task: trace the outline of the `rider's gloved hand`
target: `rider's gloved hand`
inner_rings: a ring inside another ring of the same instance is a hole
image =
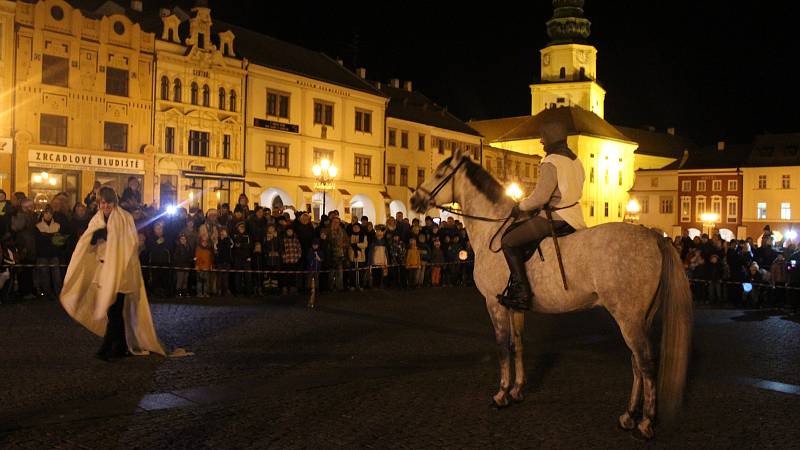
[[[519,217],[522,213],[521,209],[520,211],[519,203],[515,203],[515,204],[511,211],[510,216],[515,219]]]

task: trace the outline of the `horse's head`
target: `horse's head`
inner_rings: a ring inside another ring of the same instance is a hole
[[[454,195],[455,188],[454,186],[456,174],[463,169],[464,164],[470,161],[469,151],[464,150],[456,150],[451,157],[444,160],[436,169],[432,178],[426,181],[417,188],[411,199],[411,205],[414,210],[420,213],[424,213],[431,207],[455,202]]]

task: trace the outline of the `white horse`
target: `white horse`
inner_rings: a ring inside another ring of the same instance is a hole
[[[561,313],[601,306],[607,309],[617,323],[632,354],[633,386],[627,409],[619,418],[619,426],[645,439],[653,438],[657,397],[660,418],[673,418],[682,400],[691,342],[692,306],[690,287],[677,252],[662,236],[644,227],[622,223],[608,223],[575,232],[559,239],[568,288],[565,292],[551,237],[540,244],[544,262],[536,254],[527,262],[528,274],[534,286],[534,311],[545,313]],[[412,206],[421,213],[433,206],[457,202],[462,208],[463,220],[475,253],[474,280],[485,300],[494,328],[500,363],[500,389],[493,399],[495,406],[502,407],[523,399],[522,389],[525,383],[522,336],[524,323],[524,313],[510,311],[499,303],[496,296],[504,290],[510,274],[502,254],[490,251],[490,242],[500,226],[497,222],[482,221],[473,216],[502,219],[509,215],[513,202],[505,196],[503,186],[479,165],[470,160],[468,153],[458,151],[439,165],[434,176],[419,187],[412,198]],[[662,335],[657,390],[655,381],[656,371],[649,335],[653,319],[659,308],[663,308]],[[515,379],[512,387],[510,382],[512,353],[515,360]],[[639,407],[643,405],[641,421],[637,422]]]

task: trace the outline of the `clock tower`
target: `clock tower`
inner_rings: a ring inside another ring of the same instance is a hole
[[[547,108],[566,106],[579,106],[584,109],[593,112],[603,119],[604,115],[604,100],[606,92],[597,82],[596,65],[597,49],[587,43],[590,32],[591,22],[585,18],[583,8],[584,0],[553,0],[554,12],[553,16],[547,23],[547,30],[550,41],[547,47],[541,50],[541,83],[531,84],[532,104],[531,114],[535,115]]]

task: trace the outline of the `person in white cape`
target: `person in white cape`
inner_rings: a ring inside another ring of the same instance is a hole
[[[99,211],[91,220],[86,231],[79,240],[69,265],[60,298],[61,304],[70,316],[85,327],[105,340],[96,356],[107,361],[130,354],[137,355],[146,355],[151,352],[166,356],[164,348],[157,337],[143,280],[138,254],[138,237],[134,220],[130,214],[118,206],[118,198],[114,190],[104,186],[98,193]]]

